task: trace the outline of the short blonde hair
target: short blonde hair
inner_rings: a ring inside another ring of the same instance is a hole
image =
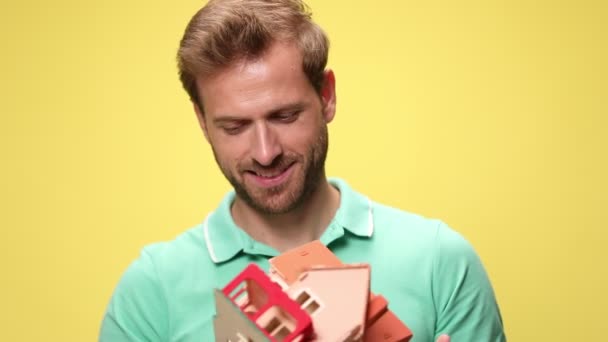
[[[196,77],[206,77],[240,59],[253,59],[263,54],[274,41],[295,42],[300,49],[303,59],[302,68],[315,90],[319,93],[324,79],[323,75],[328,56],[329,40],[324,32],[311,18],[311,12],[302,0],[211,0],[193,16],[186,28],[178,52],[178,63],[180,79],[184,88],[188,93],[192,101],[199,105],[202,109],[196,85]]]

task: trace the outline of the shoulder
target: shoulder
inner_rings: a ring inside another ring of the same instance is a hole
[[[201,255],[206,249],[203,238],[198,236],[203,234],[200,224],[183,232],[171,240],[151,243],[143,247],[136,258],[132,260],[124,272],[118,285],[118,288],[131,288],[142,283],[157,282],[160,273],[182,263],[187,260],[191,259],[193,255]]]
[[[373,242],[385,250],[407,255],[409,259],[417,260],[434,269],[449,267],[450,264],[467,263],[480,264],[479,259],[471,243],[459,232],[440,219],[426,216],[372,201],[373,218],[374,224]]]
[[[123,281],[131,279],[134,281],[146,280],[147,278],[154,277],[159,281],[166,279],[170,280],[173,275],[180,274],[186,269],[190,267],[204,267],[212,264],[204,237],[203,225],[199,224],[187,230],[170,240],[155,242],[147,245],[142,248],[138,256],[128,267],[123,277]]]
[[[165,263],[180,262],[189,259],[193,256],[203,253],[207,253],[207,247],[204,238],[203,224],[199,224],[183,232],[171,240],[152,243],[144,247],[141,252],[141,257],[148,257],[160,264]]]
[[[122,274],[114,290],[106,311],[102,327],[101,334],[103,341],[121,341],[128,337],[132,339],[161,339],[169,333],[168,319],[171,299],[174,292],[173,288],[181,272],[196,260],[201,266],[200,260],[210,259],[206,253],[206,246],[202,237],[202,229],[200,225],[192,228],[180,234],[172,240],[150,244],[142,248],[138,257],[133,260]]]
[[[408,211],[398,208],[377,202],[371,202],[374,225],[374,234],[375,238],[384,239],[388,239],[401,242],[404,241],[412,241],[418,244],[428,245],[437,243],[441,234],[453,234],[460,235],[438,218],[427,217],[420,214]]]
[[[445,247],[452,253],[469,253],[473,250],[467,240],[459,233],[439,218],[428,217],[417,213],[392,206],[375,200],[351,187],[346,181],[338,178],[332,178],[331,181],[342,193],[341,206],[337,214],[338,220],[344,227],[348,227],[351,232],[360,237],[371,237],[368,244],[357,245],[357,248],[365,248],[375,255],[379,255],[398,258],[398,260],[419,260],[424,259],[429,266],[439,250]]]

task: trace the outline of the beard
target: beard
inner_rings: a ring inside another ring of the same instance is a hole
[[[280,170],[284,171],[289,167],[301,166],[299,170],[295,170],[284,183],[274,187],[268,188],[249,187],[242,176],[237,178],[227,165],[223,164],[212,145],[214,157],[225,177],[233,187],[237,195],[241,199],[249,206],[260,213],[264,214],[277,215],[287,213],[301,206],[316,190],[325,176],[324,166],[328,150],[328,135],[327,126],[323,124],[319,129],[318,137],[310,146],[304,155],[289,153],[278,155],[270,165],[264,166],[253,160],[237,163],[236,172],[241,175],[247,172],[253,171],[259,173]]]

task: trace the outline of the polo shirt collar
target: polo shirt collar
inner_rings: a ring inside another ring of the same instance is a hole
[[[214,263],[220,263],[230,260],[242,251],[251,254],[263,254],[275,257],[279,253],[272,248],[258,242],[254,240],[235,223],[231,214],[231,206],[236,196],[234,190],[226,194],[217,209],[210,213],[203,223],[203,230],[205,242],[211,258]],[[340,205],[332,221],[320,239],[326,245],[334,240],[343,236],[345,229],[356,236],[365,237],[371,237],[374,231],[373,218],[373,204],[368,198],[353,190],[344,180],[337,178],[329,178],[329,182],[340,191]]]
[[[353,234],[362,237],[371,237],[374,231],[373,216],[373,204],[371,200],[362,194],[357,192],[350,187],[347,182],[339,178],[330,178],[329,182],[340,191],[340,205],[330,225],[335,224],[347,230]]]
[[[226,194],[218,207],[208,215],[203,224],[203,229],[204,237],[210,257],[214,263],[220,263],[228,260],[234,257],[244,248],[246,233],[235,224],[231,214],[231,206],[235,198],[235,192],[231,191]]]

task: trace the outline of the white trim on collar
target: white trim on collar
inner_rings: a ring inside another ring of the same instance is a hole
[[[208,221],[210,214],[206,217],[206,218],[203,224],[204,236],[205,242],[211,258],[214,263],[218,263],[219,262],[215,253],[213,246],[209,237]]]
[[[368,198],[367,197],[368,203],[368,231],[367,236],[370,237],[371,237],[374,231],[373,214],[372,205],[372,201]]]

